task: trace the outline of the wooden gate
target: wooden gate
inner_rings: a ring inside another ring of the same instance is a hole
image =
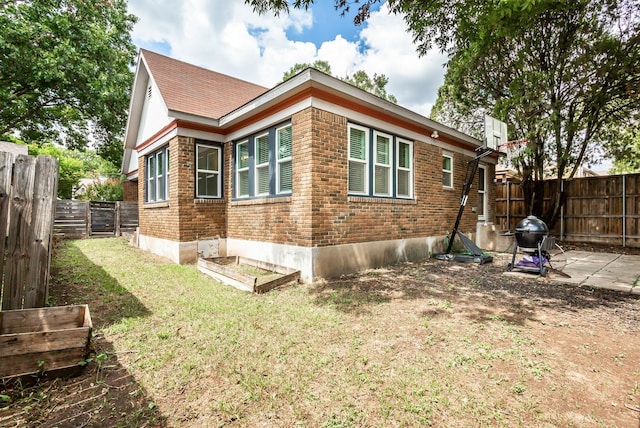
[[[0,270],[2,310],[44,307],[48,294],[48,283],[51,247],[58,178],[58,160],[49,156],[40,156],[36,157],[0,152]]]
[[[90,235],[107,235],[112,236],[116,234],[116,202],[91,201],[89,205],[90,217]]]
[[[134,202],[116,201],[117,202],[73,200],[58,200],[56,209],[54,227],[54,234],[59,237],[70,238],[83,238],[93,236],[120,236],[122,232],[134,232],[138,226],[138,204]]]

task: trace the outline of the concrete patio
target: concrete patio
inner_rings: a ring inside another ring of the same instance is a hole
[[[640,294],[640,255],[626,255],[607,253],[598,253],[582,251],[567,251],[567,262],[562,271],[572,277],[566,278],[553,273],[549,273],[549,281],[573,284],[598,288],[603,288],[636,294]]]

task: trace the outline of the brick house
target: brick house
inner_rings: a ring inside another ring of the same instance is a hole
[[[468,165],[481,141],[313,69],[304,70],[291,79],[269,89],[141,49],[134,82],[125,139],[123,173],[127,175],[125,199],[139,201],[138,246],[181,263],[194,262],[198,255],[240,255],[301,270],[302,277],[307,281],[406,260],[419,260],[441,250],[458,212],[460,191]],[[459,230],[475,235],[482,225],[491,224],[494,216],[496,157],[484,157]]]

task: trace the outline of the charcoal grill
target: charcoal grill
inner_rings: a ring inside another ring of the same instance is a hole
[[[546,276],[548,269],[544,266],[550,259],[550,251],[555,247],[555,240],[553,236],[549,235],[549,230],[545,222],[534,216],[528,216],[517,224],[515,231],[516,244],[515,244],[511,262],[507,266],[507,271],[518,270],[528,272],[537,273],[542,276]],[[521,261],[516,264],[515,261],[518,251],[522,252],[526,255]]]

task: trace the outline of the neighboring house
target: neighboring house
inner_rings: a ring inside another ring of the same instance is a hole
[[[302,278],[328,277],[405,260],[419,260],[439,251],[458,214],[460,192],[469,162],[482,142],[314,69],[307,69],[271,90],[142,49],[138,60],[126,132],[123,171],[130,181],[125,184],[125,196],[139,200],[139,246],[180,263],[194,262],[199,251],[215,255],[240,255],[301,270]],[[484,157],[459,230],[475,234],[479,224],[490,223],[494,217],[495,196],[494,169],[497,157]]]
[[[15,155],[28,155],[28,146],[26,145],[12,143],[8,142],[0,141],[0,152],[6,152],[11,153]]]

